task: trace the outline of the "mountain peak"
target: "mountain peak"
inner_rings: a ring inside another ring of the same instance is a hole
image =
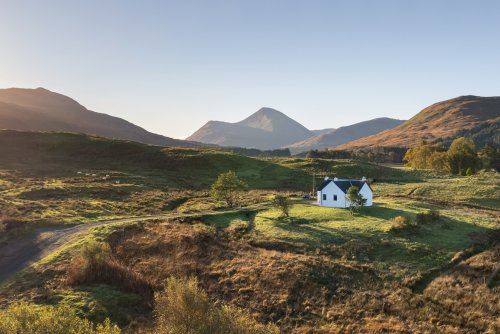
[[[252,148],[269,149],[279,148],[293,142],[299,141],[308,138],[314,134],[303,126],[283,113],[275,109],[267,107],[263,107],[248,117],[241,121],[236,123],[231,123],[212,121],[208,122],[201,128],[187,139],[196,141],[224,146],[235,146]]]
[[[273,108],[267,107],[263,107],[253,114],[270,115],[284,115],[283,113]]]
[[[237,124],[262,130],[272,132],[279,131],[297,131],[300,133],[305,133],[309,136],[311,135],[310,131],[299,123],[294,120],[283,113],[275,109],[267,107],[263,107],[245,119],[237,123]]]

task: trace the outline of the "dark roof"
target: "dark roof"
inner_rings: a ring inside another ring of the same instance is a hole
[[[323,182],[318,188],[317,191],[321,191],[323,189],[331,182],[333,181],[329,179],[328,179],[324,181]]]
[[[365,183],[368,183],[366,181],[354,180],[341,179],[337,180],[330,179],[326,180],[319,186],[318,191],[322,191],[330,182],[334,182],[341,190],[342,192],[347,193],[347,191],[351,186],[355,186],[361,189]]]

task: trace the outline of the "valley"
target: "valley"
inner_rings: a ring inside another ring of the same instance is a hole
[[[0,7],[0,301],[0,334],[500,334],[500,42],[500,1],[290,1],[282,0],[226,1],[44,1],[3,1]]]
[[[0,139],[10,144],[1,146],[0,175],[1,211],[16,223],[3,237],[0,248],[40,235],[34,246],[41,251],[31,256],[23,269],[5,279],[0,286],[0,303],[3,307],[20,300],[45,305],[66,305],[79,315],[98,323],[108,317],[126,333],[153,330],[155,321],[151,296],[144,288],[160,291],[168,277],[195,277],[211,300],[243,310],[259,323],[276,325],[282,333],[409,332],[496,332],[497,324],[499,278],[497,265],[500,260],[498,207],[500,184],[498,173],[485,171],[472,176],[451,176],[438,172],[413,170],[399,165],[379,165],[347,159],[317,159],[292,157],[256,159],[228,153],[214,148],[165,148],[83,135],[0,131]],[[375,205],[351,216],[348,210],[317,207],[300,196],[311,190],[313,174],[318,184],[323,176],[372,177]],[[113,262],[138,280],[136,287],[103,277],[71,284],[77,254],[94,241],[109,245]],[[248,185],[241,199],[241,208],[229,208],[210,197],[210,185],[225,170],[233,170]],[[395,225],[395,218],[405,216],[411,221],[430,210],[439,211],[437,220],[403,228]],[[284,219],[270,201],[276,193],[288,193],[291,203],[290,216]],[[455,304],[455,298],[466,299],[467,303]]]

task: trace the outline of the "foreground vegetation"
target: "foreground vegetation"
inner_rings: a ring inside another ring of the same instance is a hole
[[[0,334],[7,334],[17,333],[30,334],[42,333],[61,334],[65,334],[69,333],[80,334],[117,334],[121,332],[116,325],[112,325],[108,319],[101,324],[98,324],[95,329],[92,323],[87,320],[79,318],[74,311],[66,306],[60,306],[56,307],[50,306],[42,306],[24,303],[10,305],[6,310],[0,311]]]
[[[483,172],[470,176],[454,176],[432,171],[418,171],[399,166],[383,166],[343,159],[335,160],[312,158],[267,158],[259,160],[211,150],[167,149],[76,135],[44,134],[25,135],[8,132],[7,138],[23,142],[28,155],[0,161],[0,209],[8,226],[89,222],[109,218],[152,215],[175,211],[193,213],[185,217],[118,222],[95,227],[0,285],[0,315],[9,329],[21,328],[20,313],[43,323],[64,312],[67,323],[83,324],[88,333],[99,331],[98,323],[112,333],[115,323],[123,332],[192,333],[218,332],[212,328],[222,328],[224,333],[466,333],[495,333],[499,331],[500,277],[498,265],[500,258],[498,208],[500,189],[500,178],[496,172]],[[296,196],[311,190],[313,174],[319,184],[323,176],[368,177],[374,190],[375,207],[361,209],[352,215],[348,210],[316,207]],[[245,208],[225,209],[230,204],[211,198],[209,186],[215,182],[218,175],[230,169],[248,187],[239,199]],[[29,232],[10,226],[2,247]],[[92,163],[78,156],[95,153]]]

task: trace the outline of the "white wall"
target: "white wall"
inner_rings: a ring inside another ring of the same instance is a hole
[[[326,207],[330,207],[345,208],[346,206],[346,196],[339,187],[332,182],[331,182],[324,188],[323,188],[321,192],[318,192],[318,199],[319,197],[318,203],[322,206]],[[337,201],[334,201],[334,195],[337,195]],[[323,195],[326,195],[326,200],[323,199]]]
[[[344,192],[334,183],[330,182],[322,191],[317,191],[317,200],[319,205],[322,206],[327,207],[344,208],[348,207],[348,201]],[[365,206],[373,206],[373,194],[366,182],[360,190],[360,194],[367,200]],[[337,201],[334,201],[334,195],[337,195]],[[323,195],[326,195],[326,200],[323,200]]]
[[[373,194],[369,186],[365,183],[361,189],[360,190],[360,194],[367,200],[365,206],[372,206],[373,204]]]

